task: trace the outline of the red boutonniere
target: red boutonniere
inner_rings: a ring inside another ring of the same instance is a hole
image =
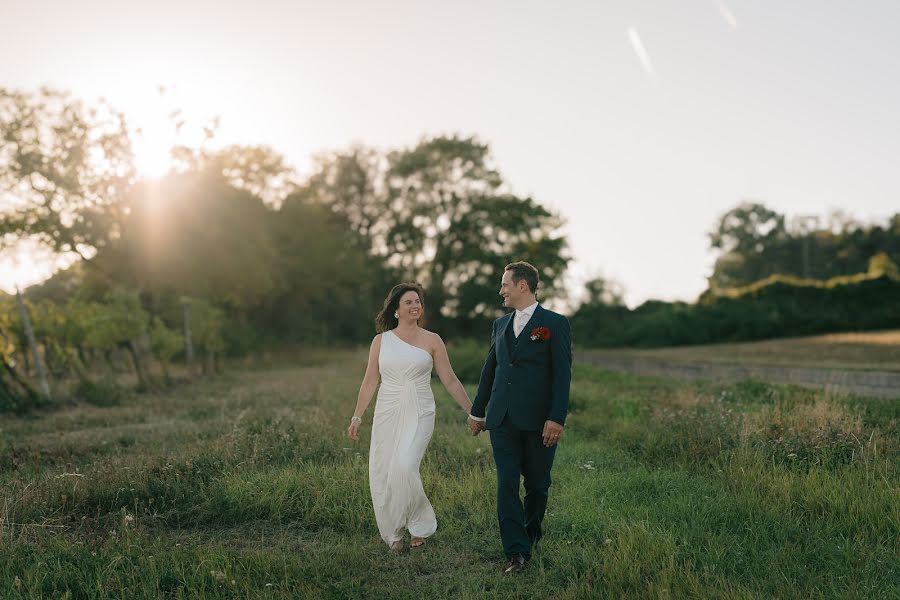
[[[551,334],[550,330],[546,327],[537,327],[532,330],[530,334],[531,341],[545,341],[550,340]]]

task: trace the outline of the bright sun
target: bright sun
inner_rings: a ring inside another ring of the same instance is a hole
[[[209,115],[204,109],[205,105],[196,94],[184,94],[173,85],[168,87],[158,86],[158,92],[154,93],[144,90],[128,99],[122,106],[132,131],[132,145],[136,170],[142,177],[150,179],[160,178],[172,169],[171,149],[177,145],[197,146],[203,142],[202,128],[211,121]]]
[[[135,166],[139,174],[146,178],[159,178],[166,174],[171,168],[170,150],[176,141],[174,135],[166,129],[142,127],[134,136],[132,140],[134,155]]]

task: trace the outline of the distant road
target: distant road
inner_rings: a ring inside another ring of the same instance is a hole
[[[750,379],[774,383],[794,385],[868,397],[887,398],[900,398],[900,372],[848,370],[831,368],[799,367],[756,364],[730,364],[699,362],[677,362],[651,357],[624,354],[619,355],[609,350],[576,350],[574,359],[577,363],[593,365],[605,369],[639,374],[682,379],[704,379],[720,381],[737,381]]]

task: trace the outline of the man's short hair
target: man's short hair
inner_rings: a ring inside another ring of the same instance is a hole
[[[508,271],[512,272],[512,278],[514,285],[524,279],[526,282],[530,291],[536,294],[539,282],[539,272],[534,266],[527,262],[522,261],[518,261],[510,264],[505,267],[504,271]]]

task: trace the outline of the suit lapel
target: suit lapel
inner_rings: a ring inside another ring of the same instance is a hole
[[[505,351],[507,358],[512,357],[512,351],[508,344],[507,333],[512,327],[513,318],[515,314],[514,310],[513,312],[506,315],[506,320],[504,324],[501,324],[500,333],[499,337]]]

